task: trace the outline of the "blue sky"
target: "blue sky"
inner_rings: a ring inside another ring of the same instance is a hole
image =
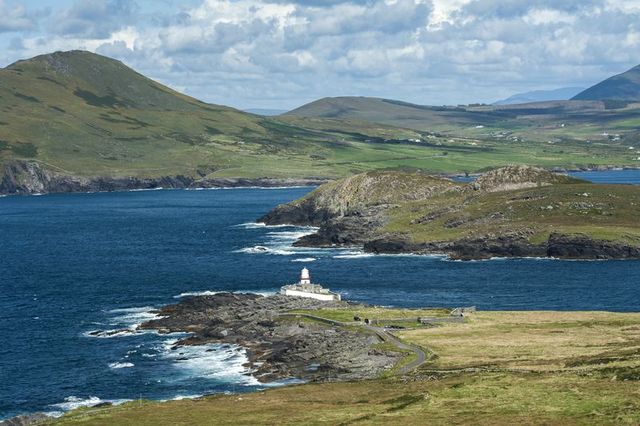
[[[243,108],[254,107],[288,109],[325,96],[356,95],[393,98],[423,104],[447,104],[491,102],[517,92],[572,86],[585,87],[640,63],[640,0],[226,0],[0,0],[0,67],[18,60],[58,50],[86,49],[122,60],[143,74],[203,100]]]

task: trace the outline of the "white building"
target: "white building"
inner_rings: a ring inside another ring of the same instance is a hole
[[[324,288],[320,285],[312,283],[309,271],[307,268],[303,268],[301,272],[299,282],[295,284],[286,285],[281,288],[280,294],[291,296],[311,298],[324,301],[341,301],[341,295]]]

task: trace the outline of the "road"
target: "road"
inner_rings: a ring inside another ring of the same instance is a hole
[[[279,316],[292,317],[301,317],[337,326],[360,326],[375,333],[384,341],[392,344],[403,351],[411,351],[416,355],[415,359],[401,367],[397,372],[398,375],[403,375],[419,367],[427,361],[427,354],[423,349],[418,346],[401,342],[398,338],[382,327],[377,327],[359,322],[343,322],[324,318],[308,314],[298,313],[280,313]]]

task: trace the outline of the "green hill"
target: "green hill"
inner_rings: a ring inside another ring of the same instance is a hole
[[[575,96],[573,100],[599,100],[636,102],[640,102],[640,65],[625,72],[609,78],[589,88]]]
[[[288,155],[304,155],[311,147],[303,143],[289,144],[290,139],[302,136],[313,141],[314,133],[222,106],[207,104],[179,93],[139,74],[118,61],[85,51],[55,52],[15,63],[0,71],[0,109],[2,113],[0,125],[0,161],[5,162],[12,159],[34,160],[60,171],[87,176],[100,175],[154,176],[180,173],[187,174],[203,173],[236,167],[257,161],[259,156],[282,152]]]

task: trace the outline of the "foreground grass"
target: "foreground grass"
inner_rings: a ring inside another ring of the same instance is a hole
[[[527,373],[476,373],[435,380],[423,377],[411,380],[389,379],[355,383],[335,383],[302,385],[248,394],[211,397],[194,400],[173,401],[164,403],[134,402],[113,408],[99,408],[78,410],[58,420],[55,425],[73,425],[77,424],[108,425],[275,424],[455,424],[467,423],[493,425],[521,423],[528,424],[635,424],[640,421],[640,392],[636,382],[615,382],[605,379],[562,374],[546,375]]]
[[[57,425],[91,424],[96,425],[287,424],[457,424],[470,423],[483,425],[540,424],[597,424],[601,425],[638,424],[640,419],[640,314],[621,314],[601,312],[480,312],[470,316],[465,324],[449,324],[429,329],[408,330],[398,334],[405,341],[430,347],[437,355],[428,363],[406,377],[389,377],[367,381],[299,385],[246,394],[222,395],[190,400],[159,402],[137,401],[115,407],[99,407],[76,410],[51,423]]]

